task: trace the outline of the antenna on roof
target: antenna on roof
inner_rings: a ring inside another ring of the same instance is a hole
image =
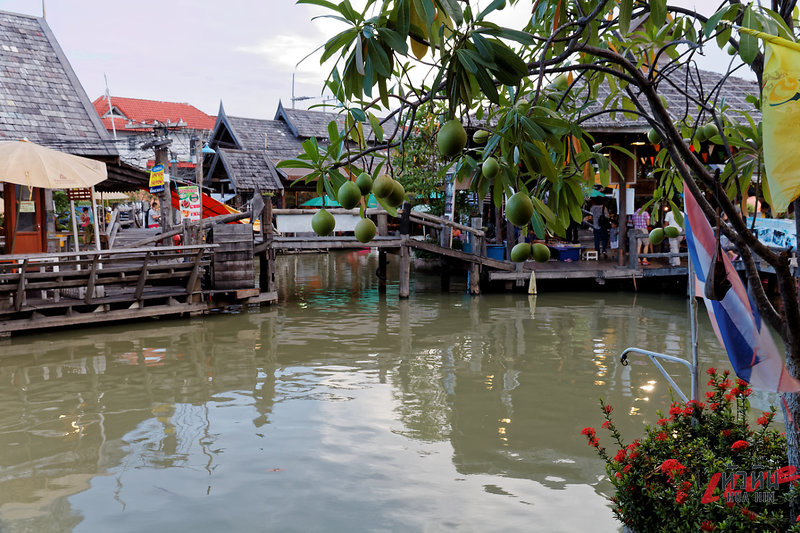
[[[45,21],[46,19],[46,11],[45,0],[42,0],[42,17]]]
[[[107,75],[104,73],[105,86],[106,86],[105,90],[105,94],[109,110],[108,112],[111,118],[111,122],[113,135],[114,140],[118,139],[117,138],[114,117],[113,109],[111,104],[110,93],[108,85]]]

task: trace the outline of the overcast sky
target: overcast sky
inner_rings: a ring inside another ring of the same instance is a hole
[[[279,99],[291,107],[292,76],[295,72],[295,95],[319,97],[328,69],[320,67],[318,55],[295,67],[300,60],[345,26],[329,19],[310,20],[325,11],[318,8],[295,4],[295,0],[229,0],[225,2],[205,0],[140,0],[136,1],[82,0],[47,0],[46,19],[91,100],[104,94],[106,74],[111,96],[118,96],[189,103],[214,116],[222,100],[227,114],[257,118],[273,118]],[[0,10],[42,16],[42,4],[39,0],[0,0]],[[512,27],[523,27],[527,16],[523,10],[516,18],[507,8],[502,14],[506,20],[500,22]],[[710,69],[724,68],[730,59],[723,53],[703,66]],[[306,107],[322,100],[297,101],[297,107]],[[677,0],[691,8],[695,2]],[[478,4],[485,5],[489,0],[480,0]]]

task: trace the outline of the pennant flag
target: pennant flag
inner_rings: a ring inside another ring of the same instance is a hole
[[[795,159],[797,153],[800,153],[800,44],[772,35],[745,28],[739,28],[740,32],[752,35],[764,41],[765,47],[765,64],[762,77],[762,109],[764,158],[766,170],[766,189],[767,199],[775,213],[784,213],[792,201],[800,195],[800,167]]]
[[[790,376],[783,362],[783,358],[770,333],[760,316],[743,283],[727,255],[722,254],[726,274],[731,287],[719,302],[704,297],[705,284],[709,279],[716,243],[714,232],[689,188],[684,185],[685,199],[685,227],[687,246],[696,277],[697,295],[702,295],[716,336],[726,351],[737,376],[756,388],[776,392],[800,392],[800,382]]]

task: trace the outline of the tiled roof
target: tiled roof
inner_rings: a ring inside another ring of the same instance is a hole
[[[757,122],[761,120],[761,113],[745,100],[748,94],[759,96],[759,87],[757,82],[731,76],[725,82],[719,92],[718,105],[724,104],[737,111],[745,111]],[[588,131],[603,131],[607,132],[622,131],[647,132],[651,127],[642,117],[631,119],[618,112],[613,119],[607,112],[582,121],[581,126]],[[668,111],[674,120],[680,120],[687,111],[696,116],[697,110],[696,104],[687,101],[686,97],[673,87],[662,81],[659,85],[659,93],[666,98]],[[722,75],[712,71],[698,70],[703,93],[707,95],[722,80]],[[610,90],[607,84],[602,84],[599,89],[597,99],[582,112],[583,117],[601,110]],[[677,71],[670,76],[672,80],[682,80],[686,71]],[[739,113],[729,113],[729,119],[747,121]],[[696,95],[700,93],[698,85],[691,85],[692,92]],[[643,96],[641,100],[645,107],[650,109]],[[676,85],[682,83],[676,81]]]
[[[263,192],[283,190],[283,186],[278,172],[263,150],[242,150],[218,148],[218,159],[223,165],[237,192],[251,192],[258,188]]]
[[[264,150],[266,145],[267,154],[276,163],[283,160],[297,157],[303,150],[300,139],[296,138],[284,122],[279,120],[269,120],[238,117],[228,117],[228,121],[236,139],[241,145],[241,149],[252,150]]]
[[[176,124],[182,121],[186,124],[186,128],[198,130],[211,130],[214,126],[216,117],[208,115],[190,104],[131,98],[117,97],[111,95],[111,105],[121,111],[128,120],[119,117],[113,118],[117,129],[131,129],[126,127],[127,122],[139,123],[143,121],[148,124],[158,121],[164,123],[168,122]],[[104,96],[99,96],[93,103],[98,115],[102,117],[108,110],[108,99]],[[108,130],[112,129],[110,117],[101,119]],[[151,130],[147,126],[145,130]]]
[[[332,120],[336,120],[341,130],[345,124],[345,118],[344,114],[323,111],[294,109],[286,108],[280,103],[275,118],[285,120],[293,132],[302,139],[315,137],[319,140],[328,138],[328,125]],[[382,126],[385,136],[392,135],[396,126],[394,119],[388,119]],[[368,142],[376,140],[368,121],[363,126],[365,136]]]
[[[49,147],[78,155],[116,157],[118,153],[106,130],[101,123],[86,94],[46,22],[41,18],[0,11],[0,140],[15,140],[25,137],[30,140]]]

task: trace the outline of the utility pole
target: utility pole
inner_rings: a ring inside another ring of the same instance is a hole
[[[167,136],[168,129],[166,125],[156,122],[153,127],[154,129],[154,139],[140,147],[143,149],[153,148],[155,153],[155,165],[162,165],[165,172],[165,185],[164,190],[160,196],[160,219],[162,232],[167,232],[171,230],[172,226],[172,219],[171,184],[167,182],[166,175],[169,170],[169,162],[168,149],[172,141]]]

